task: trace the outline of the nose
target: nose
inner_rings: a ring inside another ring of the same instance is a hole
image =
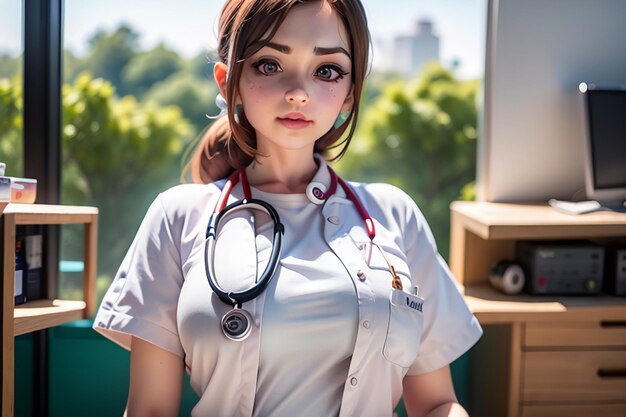
[[[309,98],[307,92],[303,88],[297,87],[299,88],[293,88],[286,92],[285,97],[286,101],[292,104],[301,105],[307,103]]]

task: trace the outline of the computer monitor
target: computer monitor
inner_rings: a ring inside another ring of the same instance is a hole
[[[587,128],[585,154],[585,188],[587,198],[609,206],[623,206],[623,202],[626,201],[626,87],[599,87],[593,84],[581,83],[579,88],[585,99],[585,119]]]
[[[477,185],[477,198],[482,201],[505,202],[546,202],[552,198],[572,201],[585,200],[584,148],[585,144],[585,109],[583,97],[578,88],[582,81],[599,85],[626,85],[626,0],[488,0],[485,76],[479,126]]]

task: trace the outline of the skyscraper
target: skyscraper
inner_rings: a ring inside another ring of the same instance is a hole
[[[433,22],[427,19],[421,19],[416,22],[414,34],[396,36],[394,43],[394,69],[408,78],[412,77],[428,62],[434,60],[439,60],[439,37],[433,34]]]

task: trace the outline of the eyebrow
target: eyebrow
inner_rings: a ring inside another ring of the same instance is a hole
[[[342,53],[349,57],[350,59],[350,54],[342,47],[332,47],[328,48],[320,47],[315,47],[314,50],[314,54],[317,55],[328,55],[338,53]]]
[[[314,47],[314,54],[318,56],[329,55],[337,53],[341,53],[345,54],[350,59],[350,54],[342,47]],[[268,42],[265,46],[269,47],[278,51],[285,54],[289,54],[292,52],[292,48],[286,45],[279,44],[272,42]]]

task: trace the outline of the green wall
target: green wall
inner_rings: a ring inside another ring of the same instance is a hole
[[[94,331],[89,320],[82,320],[49,329],[49,417],[102,417],[121,416],[125,406],[128,390],[129,360],[129,352],[109,341]],[[32,416],[33,370],[33,341],[32,334],[16,337],[15,374],[15,417],[28,417]],[[197,397],[190,387],[188,378],[185,374],[185,385],[180,416],[189,416]]]
[[[91,320],[81,320],[47,330],[49,335],[49,417],[102,417],[121,416],[126,402],[128,386],[129,353],[103,337],[91,329]],[[15,338],[15,417],[30,417],[32,413],[33,373],[33,335],[26,335]],[[469,360],[468,353],[452,364],[452,373],[457,395],[461,404],[467,404],[469,392],[468,384]],[[180,416],[188,416],[197,398],[189,386],[188,376],[186,377]],[[397,409],[399,417],[406,415],[401,404]]]

